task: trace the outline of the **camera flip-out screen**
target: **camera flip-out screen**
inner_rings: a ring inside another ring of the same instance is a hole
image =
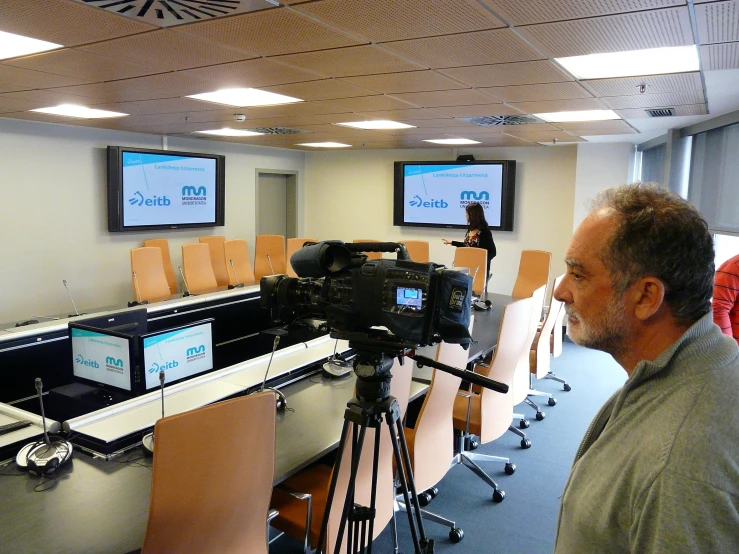
[[[422,289],[403,287],[398,287],[397,292],[396,305],[404,307],[416,308],[420,309],[422,306]]]

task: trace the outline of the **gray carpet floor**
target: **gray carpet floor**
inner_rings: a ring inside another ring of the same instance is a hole
[[[585,349],[566,341],[563,354],[552,361],[552,371],[572,385],[572,391],[564,392],[560,383],[547,379],[538,381],[535,388],[554,394],[558,403],[550,408],[543,397],[533,398],[547,415],[542,421],[535,420],[533,409],[523,404],[516,408],[516,412],[525,414],[532,424],[525,431],[532,444],[531,449],[520,449],[520,438],[509,432],[495,441],[479,447],[478,452],[511,458],[517,469],[510,477],[503,472],[503,463],[486,463],[482,466],[497,482],[506,495],[502,503],[492,503],[492,490],[466,467],[458,466],[452,468],[438,485],[440,492],[427,509],[457,522],[464,532],[464,540],[455,544],[448,539],[448,529],[434,523],[425,523],[426,535],[435,541],[435,553],[466,553],[545,554],[553,551],[560,497],[566,482],[572,460],[589,423],[599,408],[624,381],[627,375],[608,354]],[[297,554],[302,552],[301,543],[283,535],[270,546],[270,554]],[[413,554],[413,548],[406,514],[398,514],[398,526],[400,553]],[[389,525],[373,544],[373,552],[378,554],[393,553]]]

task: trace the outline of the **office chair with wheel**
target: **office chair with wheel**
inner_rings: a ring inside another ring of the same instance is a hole
[[[332,467],[320,463],[299,472],[274,488],[271,507],[280,513],[272,522],[272,526],[303,542],[305,554],[316,548],[326,507],[329,486],[333,471]],[[376,509],[373,540],[378,536],[393,516],[395,490],[393,481],[392,446],[386,424],[382,425],[378,469]],[[349,479],[351,460],[351,433],[344,452],[329,521],[325,552],[334,552],[343,505]],[[369,507],[371,488],[374,429],[367,429],[356,480],[355,502]],[[390,393],[397,399],[402,416],[408,403],[412,366],[409,362],[400,366],[397,358],[391,370],[393,376]],[[340,551],[345,551],[346,532]]]
[[[144,241],[144,247],[157,247],[161,249],[165,273],[171,294],[177,294],[177,281],[171,260],[167,239],[148,239]]]
[[[464,446],[471,434],[479,435],[481,445],[490,442],[503,435],[509,427],[513,418],[513,406],[511,390],[506,395],[488,389],[482,388],[478,391],[458,391],[454,406],[453,424],[458,433],[458,452],[453,463],[464,465],[493,488],[493,502],[502,502],[506,494],[499,489],[497,483],[476,462],[504,462],[506,475],[515,472],[515,467],[508,458],[488,455],[475,452],[465,451]],[[530,321],[534,299],[526,298],[511,303],[504,308],[499,331],[497,345],[489,360],[489,364],[476,366],[475,371],[512,388],[514,373],[523,352],[529,350],[526,336]]]
[[[264,234],[256,236],[255,248],[254,271],[256,283],[260,283],[261,277],[270,275],[283,274],[287,273],[285,242],[284,235],[270,235]]]
[[[306,242],[318,242],[318,240],[314,238],[309,238],[303,237],[301,238],[291,238],[287,239],[287,252],[286,256],[287,260],[287,275],[294,278],[298,276],[293,269],[290,260],[291,256],[298,250],[301,249]]]
[[[267,391],[211,405],[158,420],[155,426],[156,452],[153,461],[151,498],[148,521],[142,550],[143,554],[167,552],[190,552],[207,553],[242,552],[267,554],[268,519],[275,516],[269,508],[275,466],[275,394]]]
[[[426,263],[430,262],[429,246],[429,242],[421,240],[405,240],[401,242],[406,246],[406,248],[413,262]]]
[[[563,328],[563,323],[566,312],[563,304],[554,323],[551,336],[550,334],[550,350],[553,359],[560,356],[562,352]],[[571,391],[571,386],[565,380],[557,376],[551,370],[543,377],[554,380],[562,384],[564,391]]]
[[[487,258],[487,250],[475,247],[456,247],[453,264],[453,268],[469,268],[470,274],[473,278],[473,293],[481,296],[486,289],[488,277]]]
[[[207,244],[201,243],[191,243],[182,246],[182,255],[183,271],[187,289],[191,294],[198,294],[212,292],[218,289],[217,281],[212,267],[210,253],[210,248]]]
[[[551,252],[536,250],[522,250],[520,258],[519,267],[516,280],[511,295],[515,298],[525,298],[531,296],[534,291],[543,285],[547,285],[550,277],[551,257]]]
[[[130,256],[132,285],[136,302],[166,300],[172,295],[165,273],[161,249],[156,247],[131,248]]]
[[[224,256],[227,265],[229,281],[228,282],[229,286],[233,287],[241,284],[245,286],[251,286],[256,284],[254,273],[249,257],[247,241],[240,239],[228,240],[223,242]]]
[[[204,236],[199,238],[199,242],[208,245],[210,254],[212,268],[217,282],[217,286],[222,287],[228,285],[230,280],[229,269],[224,253],[223,245],[225,241],[225,236]]]

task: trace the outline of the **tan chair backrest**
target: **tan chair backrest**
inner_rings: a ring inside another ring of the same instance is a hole
[[[384,421],[378,431],[381,432],[376,495],[376,510],[373,539],[378,537],[393,515],[395,491],[393,483],[392,445],[387,425]],[[341,462],[334,499],[329,518],[327,537],[327,547],[323,552],[334,552],[335,545],[351,468],[351,432],[350,432]],[[370,506],[372,474],[372,466],[375,430],[367,428],[357,474],[355,492],[355,502],[365,506]],[[413,365],[407,361],[402,366],[396,358],[391,371],[392,376],[390,394],[395,397],[400,407],[407,406]],[[346,551],[346,529],[343,542],[340,552]],[[402,409],[401,418],[406,410]]]
[[[412,261],[422,263],[427,263],[430,261],[429,246],[429,242],[420,240],[408,240],[402,242],[406,247]]]
[[[227,264],[224,253],[223,244],[225,241],[225,236],[205,236],[199,238],[199,242],[207,244],[210,250],[211,263],[216,280],[218,286],[225,286],[229,284],[229,269],[226,264]]]
[[[486,375],[493,380],[504,383],[512,388],[515,371],[523,351],[528,352],[526,337],[531,317],[534,299],[526,298],[511,303],[504,308],[496,348]],[[512,389],[506,394],[502,394],[489,389],[482,388],[480,395],[480,438],[482,445],[504,435],[512,421],[513,413]]]
[[[521,352],[520,358],[515,370],[512,389],[510,393],[514,407],[527,398],[530,387],[530,348],[536,334],[541,317],[546,289],[546,285],[542,285],[531,294],[532,304],[532,311],[528,326],[525,335],[525,347]]]
[[[213,271],[210,254],[210,249],[209,245],[202,243],[191,243],[182,246],[182,255],[183,271],[187,287],[190,293],[195,294],[206,292],[211,292],[217,289],[218,285]]]
[[[453,421],[454,405],[461,382],[461,378],[435,369],[432,374],[431,384],[416,422],[414,432],[412,465],[416,487],[419,491],[425,490],[437,484],[446,474],[454,457],[453,442]],[[457,368],[464,368],[467,363],[468,352],[459,345],[442,342],[438,345],[436,361]]]
[[[241,552],[267,554],[267,517],[274,479],[276,414],[274,393],[269,391],[223,402],[158,420],[155,427],[156,452],[153,461],[152,483],[149,516],[143,548],[143,554],[166,552]]]
[[[229,279],[228,284],[234,286],[240,284],[247,286],[255,284],[255,278],[248,252],[248,246],[246,240],[236,239],[234,240],[227,240],[223,242],[224,256],[227,266]]]
[[[551,347],[550,343],[555,323],[559,316],[560,312],[563,308],[563,303],[551,297],[546,317],[541,327],[537,332],[531,346],[530,357],[530,372],[538,378],[543,378],[549,372],[551,365]],[[560,275],[554,280],[553,290],[560,284],[565,275]]]
[[[551,263],[551,252],[536,250],[523,250],[521,254],[518,273],[513,289],[512,294],[513,298],[526,298],[531,296],[534,291],[543,285],[545,286],[549,283]]]
[[[172,294],[166,276],[162,259],[162,252],[160,248],[154,247],[131,248],[130,255],[132,285],[136,302],[163,300],[169,298]]]
[[[144,247],[156,247],[161,248],[165,274],[172,295],[177,293],[177,278],[175,274],[171,260],[167,239],[148,239],[144,241]]]
[[[368,262],[369,261],[374,260],[378,260],[382,258],[382,253],[376,252],[366,252]],[[377,239],[354,239],[353,243],[384,242]]]
[[[291,238],[287,239],[287,251],[286,255],[287,261],[287,275],[294,278],[298,276],[293,269],[290,260],[291,256],[298,250],[301,249],[306,242],[318,242],[318,240],[314,238],[299,237],[297,238]]]
[[[285,243],[285,237],[281,235],[257,235],[255,245],[255,254],[254,267],[255,279],[258,283],[262,276],[282,274],[287,274]]]
[[[480,295],[484,291],[488,276],[487,259],[487,250],[475,247],[457,247],[455,250],[454,260],[453,264],[455,268],[469,268],[470,274],[473,278],[473,284],[472,288],[474,293]]]

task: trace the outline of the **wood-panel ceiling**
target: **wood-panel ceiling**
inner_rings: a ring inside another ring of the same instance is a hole
[[[580,81],[560,67],[552,58],[592,53],[695,44],[694,23],[704,71],[739,68],[739,0],[694,2],[694,22],[686,0],[405,0],[399,3],[374,0],[282,0],[279,7],[266,0],[233,1],[223,13],[196,11],[179,19],[158,0],[150,2],[144,17],[138,0],[107,2],[75,0],[1,0],[0,30],[58,43],[64,48],[44,53],[0,61],[0,113],[5,117],[161,134],[181,134],[226,126],[235,128],[286,127],[307,132],[220,140],[297,149],[296,143],[329,140],[349,143],[356,148],[436,147],[421,141],[425,138],[469,137],[492,146],[581,141],[595,135],[631,135],[638,131],[628,122],[647,117],[648,108],[674,107],[678,115],[707,114],[703,80],[700,73]],[[625,120],[581,123],[479,126],[463,118],[516,115],[587,109],[613,109]],[[305,100],[292,105],[236,108],[190,99],[188,95],[235,87],[256,87]],[[114,120],[77,120],[27,111],[60,103],[74,103],[131,114]],[[416,126],[412,130],[364,131],[334,125],[364,119],[392,119]],[[245,116],[243,123],[233,120],[237,113]]]

